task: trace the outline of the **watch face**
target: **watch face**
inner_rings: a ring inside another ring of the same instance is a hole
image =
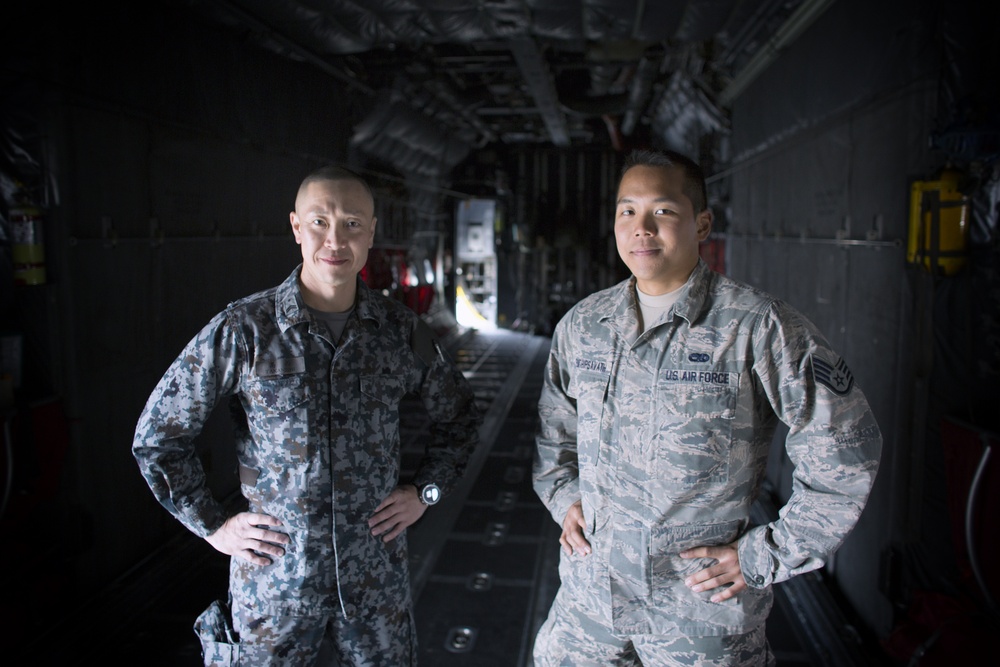
[[[441,491],[435,484],[427,484],[421,488],[421,499],[425,504],[430,505],[437,503],[441,497]]]

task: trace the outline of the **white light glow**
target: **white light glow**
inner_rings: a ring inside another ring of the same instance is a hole
[[[482,331],[496,331],[496,325],[488,320],[483,316],[469,299],[461,285],[456,287],[456,319],[460,325]]]

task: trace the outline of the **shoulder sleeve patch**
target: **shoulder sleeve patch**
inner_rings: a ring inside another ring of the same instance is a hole
[[[853,387],[854,379],[852,374],[842,358],[837,360],[836,364],[832,364],[812,354],[811,363],[813,375],[816,382],[825,386],[836,394],[842,396],[850,392]]]
[[[419,321],[414,329],[411,339],[411,347],[413,351],[422,362],[429,367],[433,364],[435,360],[443,357],[435,335],[429,326],[424,321]]]

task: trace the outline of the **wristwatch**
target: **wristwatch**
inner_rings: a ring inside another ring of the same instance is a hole
[[[419,500],[423,504],[428,506],[436,504],[441,499],[442,495],[440,488],[435,483],[430,483],[417,487]]]

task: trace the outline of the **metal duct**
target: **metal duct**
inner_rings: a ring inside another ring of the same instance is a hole
[[[565,116],[560,108],[552,77],[534,41],[530,39],[514,39],[509,42],[509,47],[522,73],[554,145],[561,147],[569,146],[569,138]]]
[[[639,62],[629,92],[627,106],[621,125],[621,132],[626,136],[630,136],[643,113],[649,98],[653,83],[659,73],[661,58],[643,57]]]
[[[835,0],[805,0],[765,45],[757,51],[749,62],[718,96],[718,104],[724,107],[729,106],[780,54],[792,42],[804,31],[832,4]]]

